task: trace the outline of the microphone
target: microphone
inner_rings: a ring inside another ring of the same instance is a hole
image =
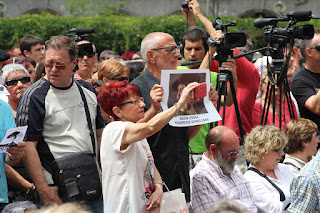
[[[176,59],[178,60],[182,60],[182,57],[181,56]]]
[[[11,57],[10,54],[1,49],[0,50],[0,62],[6,61],[7,60]]]
[[[287,17],[291,18],[297,21],[307,21],[311,20],[312,16],[312,12],[310,11],[296,11],[294,12],[289,12],[287,15]]]
[[[254,26],[257,28],[263,28],[264,26],[271,25],[276,25],[278,21],[279,20],[277,20],[273,18],[259,18],[254,21]]]
[[[181,63],[181,66],[186,66],[195,64],[203,62],[201,61],[203,60],[199,60],[197,61],[193,61],[185,62]]]
[[[74,28],[70,29],[67,33],[74,33],[78,35],[93,33],[94,33],[94,29],[93,27],[90,27],[86,28]]]

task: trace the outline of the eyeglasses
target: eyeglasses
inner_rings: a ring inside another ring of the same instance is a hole
[[[118,78],[113,78],[110,80],[119,81],[128,81],[129,80],[128,77],[120,77]]]
[[[280,153],[282,149],[283,152],[285,152],[284,149],[284,147],[280,147],[275,149],[271,149],[269,150],[277,153]]]
[[[237,155],[239,155],[241,152],[241,150],[233,151],[228,151],[224,149],[223,150],[220,146],[216,145],[217,147],[226,153],[229,154],[230,157],[233,158]]]
[[[70,62],[66,65],[59,65],[55,64],[55,65],[50,63],[46,63],[46,61],[44,64],[45,68],[49,69],[53,69],[54,66],[57,70],[62,71],[66,69],[66,67],[72,62]]]
[[[180,46],[166,46],[168,47],[155,48],[150,50],[156,50],[167,49],[168,53],[172,54],[175,53],[176,49],[180,48],[178,47]]]
[[[122,103],[116,106],[121,106],[129,104],[133,104],[137,106],[138,104],[139,106],[140,102],[143,102],[144,104],[144,99],[145,98],[141,97],[138,99],[132,100]]]
[[[23,76],[23,77],[12,79],[9,80],[5,82],[5,85],[8,86],[15,86],[17,85],[19,81],[23,84],[31,82],[31,78],[28,76]]]

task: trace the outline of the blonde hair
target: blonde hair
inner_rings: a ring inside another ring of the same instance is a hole
[[[261,161],[262,157],[261,154],[269,152],[270,149],[273,149],[281,147],[285,147],[288,142],[288,138],[279,128],[274,126],[275,125],[268,125],[264,126],[257,126],[251,130],[251,132],[247,134],[245,138],[244,151],[244,155],[245,157],[250,163],[255,164]]]
[[[64,212],[73,213],[92,213],[85,207],[84,207],[77,203],[65,203],[61,205],[59,205],[55,204],[41,209],[37,211],[35,211],[33,212],[40,213],[66,213]]]
[[[114,60],[104,60],[100,65],[98,69],[98,78],[99,80],[103,80],[104,77],[108,79],[108,80],[112,80],[115,78],[116,78],[120,77],[124,75],[129,76],[130,72],[128,68],[124,65]]]

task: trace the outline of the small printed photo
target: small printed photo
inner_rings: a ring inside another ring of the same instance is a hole
[[[206,108],[204,104],[204,100],[203,98],[208,94],[207,91],[207,87],[205,82],[206,80],[206,73],[189,73],[175,74],[171,73],[170,76],[169,89],[168,108],[174,105],[180,98],[183,90],[189,83],[196,82],[200,83],[200,85],[195,89],[193,93],[191,93],[191,98],[194,100],[182,108],[178,114],[179,115],[194,115],[199,114],[208,113]]]

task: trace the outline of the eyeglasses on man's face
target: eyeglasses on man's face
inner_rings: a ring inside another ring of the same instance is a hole
[[[48,63],[45,62],[44,64],[45,68],[49,69],[53,69],[54,66],[57,70],[62,71],[66,69],[66,67],[72,62],[70,62],[66,65],[62,64],[58,64]]]
[[[166,46],[168,47],[163,47],[151,49],[152,50],[157,50],[166,49],[168,53],[172,54],[175,53],[175,52],[177,48],[178,50],[179,46]]]
[[[229,151],[224,149],[217,145],[216,145],[218,148],[226,153],[232,158],[236,157],[235,156],[240,154],[241,152],[241,150],[240,149],[236,151]]]
[[[140,102],[143,102],[144,104],[144,99],[145,98],[141,97],[140,98],[133,100],[128,101],[120,104],[116,106],[121,106],[129,104],[134,104],[136,106],[140,104]]]
[[[11,79],[5,82],[5,85],[8,86],[15,86],[17,85],[19,81],[23,84],[25,84],[31,82],[31,78],[28,76],[23,76],[23,77]]]

